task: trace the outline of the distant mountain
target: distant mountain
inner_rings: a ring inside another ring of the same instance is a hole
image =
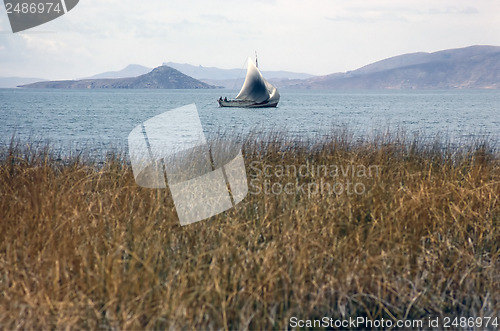
[[[13,77],[0,77],[0,88],[14,88],[18,86],[19,85],[25,84],[29,84],[35,82],[44,81],[44,79],[40,78],[33,78]]]
[[[490,88],[495,89],[500,88],[500,46],[471,46],[466,48],[452,49],[431,53],[412,53],[389,58],[346,73],[339,73],[302,80],[287,81],[284,87],[295,88],[320,89],[421,89]]]
[[[177,70],[167,66],[160,66],[148,73],[137,77],[113,79],[93,79],[39,82],[20,86],[27,88],[50,88],[73,89],[91,89],[110,88],[133,89],[207,89],[216,87],[199,81],[182,73]]]
[[[246,70],[241,78],[235,79],[218,80],[206,79],[200,79],[201,81],[210,85],[213,85],[229,89],[240,89],[243,85],[246,75]],[[287,87],[291,84],[295,83],[298,81],[304,81],[302,80],[293,79],[279,78],[270,78],[269,80],[264,72],[263,74],[270,83],[278,88]]]
[[[210,85],[213,85],[228,89],[240,89],[242,86],[244,82],[246,74],[246,71],[244,75],[244,76],[238,79],[226,79],[222,80],[210,79],[201,79],[199,80]]]
[[[153,69],[141,65],[135,64],[131,64],[121,70],[117,71],[111,71],[98,74],[90,77],[84,78],[85,79],[110,79],[121,78],[136,77],[148,73]]]
[[[200,80],[206,83],[229,88],[239,88],[244,80],[246,73],[246,68],[236,69],[223,69],[212,67],[195,66],[190,64],[181,64],[172,62],[164,63],[164,64],[180,71],[185,74]],[[313,75],[305,73],[299,73],[284,71],[261,71],[268,81],[276,81],[294,79],[305,79],[313,77]]]
[[[500,46],[471,46],[463,48],[445,50],[431,53],[420,52],[396,56],[373,63],[352,71],[321,76],[313,76],[308,74],[283,71],[263,71],[263,75],[274,85],[281,88],[322,89],[479,89],[485,88],[500,89]],[[169,89],[226,87],[236,89],[242,86],[245,76],[245,69],[223,69],[170,62],[147,73],[149,68],[138,65],[130,65],[120,71],[103,73],[87,79],[66,81],[41,81],[36,78],[0,78],[0,87],[13,87],[17,86],[35,88],[162,88]],[[31,84],[34,80],[39,82]]]

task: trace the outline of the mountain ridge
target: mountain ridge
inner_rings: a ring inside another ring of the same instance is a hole
[[[194,65],[183,63],[183,64],[172,62],[163,63],[180,71],[187,75],[200,80],[229,80],[238,79],[245,76],[246,67],[239,69],[234,68],[232,69],[223,69],[215,67],[196,66]],[[313,77],[315,75],[280,70],[278,71],[273,71],[261,70],[262,74],[267,78],[284,79],[305,79]]]
[[[136,77],[147,73],[152,71],[154,69],[148,67],[137,64],[129,64],[124,68],[120,70],[116,71],[109,71],[101,73],[89,77],[81,78],[84,79],[106,79],[125,78]]]
[[[25,88],[49,88],[72,89],[104,89],[109,88],[132,89],[203,89],[216,88],[216,86],[210,85],[202,82],[186,75],[173,68],[166,66],[160,66],[145,74],[136,77],[107,79],[92,79],[74,80],[50,81],[40,82],[18,86]]]
[[[418,52],[399,55],[384,59],[361,67],[352,71],[342,72],[319,76],[281,71],[263,71],[263,75],[274,85],[280,88],[317,89],[468,89],[500,89],[500,46],[475,45],[467,47],[442,50],[434,52]],[[197,82],[192,81],[186,85],[181,84],[177,86],[193,86],[180,88],[206,88],[223,87],[235,89],[242,86],[245,76],[244,69],[222,69],[167,62],[183,70],[167,66]],[[165,81],[161,83],[155,82],[146,83],[140,80],[136,77],[121,78],[121,82],[114,81],[113,78],[97,79],[86,79],[75,81],[40,82],[33,84],[23,83],[22,87],[47,86],[61,88],[177,88]],[[119,71],[113,71],[96,75],[91,77],[103,77],[107,75],[128,75],[133,70],[145,70],[150,68],[138,65],[130,65]],[[293,78],[290,74],[305,75],[309,78]],[[208,78],[196,78],[202,76],[211,76]],[[189,73],[197,77],[192,77]]]
[[[458,89],[473,88],[482,89],[500,89],[500,46],[494,46],[476,45],[462,48],[450,49],[429,53],[419,52],[400,55],[375,62],[352,71],[315,77],[309,79],[290,81],[280,87],[310,89]]]

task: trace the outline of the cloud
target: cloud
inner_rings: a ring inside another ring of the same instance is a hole
[[[434,15],[472,15],[479,14],[480,12],[477,8],[469,6],[465,7],[457,7],[447,6],[449,7],[433,8],[429,9],[428,13]]]
[[[406,6],[395,6],[392,4],[384,4],[383,2],[378,6],[356,6],[346,7],[336,12],[336,15],[330,16],[326,16],[328,20],[339,22],[367,23],[388,22],[392,21],[397,22],[418,22],[426,19],[431,15],[444,15],[448,16],[461,15],[473,15],[481,13],[476,7],[469,6],[459,7],[454,6],[434,7],[426,8],[425,2],[420,2],[418,6],[410,3]]]
[[[65,44],[58,40],[54,39],[49,35],[41,36],[38,34],[30,34],[26,33],[19,36],[25,41],[26,47],[29,51],[36,52],[45,53],[57,53],[61,52],[64,48]]]
[[[376,10],[366,11],[361,12],[357,11],[353,11],[352,13],[346,13],[331,17],[326,17],[326,19],[331,21],[338,22],[366,23],[372,23],[392,21],[397,22],[408,22],[411,20],[404,15],[399,14],[395,12]]]
[[[6,31],[0,34],[0,70],[10,70],[19,75],[53,78],[88,76],[101,71],[117,70],[133,62],[151,67],[170,61],[228,68],[240,67],[243,60],[257,50],[261,56],[261,64],[269,70],[292,70],[319,74],[350,70],[382,58],[415,51],[431,51],[477,44],[500,44],[500,1],[478,1],[473,4],[468,0],[408,0],[400,3],[389,0],[373,0],[368,3],[364,0],[337,1],[331,0],[277,0],[271,1],[183,0],[151,0],[143,3],[136,0],[85,0],[66,15],[32,30],[24,35],[7,33],[11,29],[5,16],[0,11],[0,28]],[[51,65],[51,58],[63,61],[66,65]]]

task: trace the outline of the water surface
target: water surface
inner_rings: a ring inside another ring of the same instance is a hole
[[[377,132],[403,130],[409,133],[418,132],[427,137],[443,136],[458,142],[472,138],[485,136],[497,143],[500,130],[500,90],[394,91],[316,91],[286,90],[280,91],[281,101],[276,109],[253,109],[219,108],[216,100],[222,95],[232,97],[238,91],[222,90],[70,90],[44,89],[0,89],[0,144],[6,145],[14,135],[22,140],[46,142],[65,148],[88,148],[98,152],[111,148],[127,149],[127,135],[136,126],[148,119],[171,109],[193,103],[197,105],[203,127],[208,135],[229,132],[246,134],[250,131],[261,133],[285,130],[290,135],[304,137],[315,137],[328,134],[338,129],[347,129],[357,137],[371,137]]]

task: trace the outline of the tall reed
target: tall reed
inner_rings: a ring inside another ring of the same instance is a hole
[[[180,227],[169,189],[158,190],[141,188],[135,183],[132,171],[124,154],[110,154],[105,162],[80,155],[65,157],[47,147],[15,142],[0,152],[0,325],[6,329],[48,329],[57,328],[110,329],[179,328],[198,329],[251,329],[288,328],[291,316],[303,319],[365,317],[373,319],[425,319],[431,316],[498,316],[500,309],[500,168],[498,151],[487,141],[470,142],[457,148],[438,140],[432,143],[400,133],[355,141],[347,131],[317,141],[292,139],[278,133],[263,137],[252,136],[246,139],[242,146],[249,183],[249,195],[235,208],[196,224]]]

